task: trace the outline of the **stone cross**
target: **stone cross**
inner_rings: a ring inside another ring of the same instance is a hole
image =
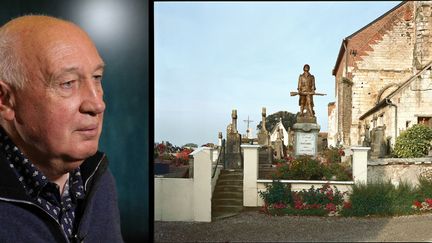
[[[249,115],[247,120],[244,120],[244,122],[247,122],[247,135],[246,135],[249,139],[249,133],[250,131],[249,126],[250,122],[253,122],[253,120],[250,120],[249,117]]]

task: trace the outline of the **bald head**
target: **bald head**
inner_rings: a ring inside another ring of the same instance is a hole
[[[55,180],[75,169],[87,158],[97,151],[99,137],[102,129],[103,114],[105,107],[103,96],[102,79],[104,64],[95,46],[87,34],[75,24],[55,18],[46,16],[24,16],[12,20],[0,28],[0,124],[15,144],[48,178]]]
[[[91,47],[97,52],[96,48],[86,33],[73,23],[53,17],[37,15],[30,15],[17,18],[10,21],[0,28],[0,79],[16,88],[22,88],[28,80],[31,74],[29,70],[36,65],[40,65],[40,62],[46,62],[46,55],[53,55],[67,44],[86,45]]]

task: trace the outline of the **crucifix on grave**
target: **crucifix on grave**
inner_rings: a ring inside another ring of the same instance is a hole
[[[249,125],[252,121],[253,123],[253,120],[250,120],[249,117],[249,115],[247,120],[242,120],[245,122],[247,122],[247,126],[246,135],[247,138],[250,138],[250,130]]]

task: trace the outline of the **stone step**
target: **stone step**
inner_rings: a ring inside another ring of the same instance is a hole
[[[212,205],[217,206],[243,206],[243,198],[239,199],[227,198],[216,198],[212,199]]]
[[[268,168],[275,168],[271,165],[273,164],[268,163],[270,164],[261,164],[259,165],[259,169]]]
[[[212,206],[212,215],[215,216],[219,214],[219,215],[225,213],[237,213],[242,211],[243,210],[243,206],[233,205],[235,206],[229,205],[214,205],[216,206]]]
[[[276,173],[277,169],[274,167],[270,167],[266,168],[260,168],[258,174],[258,178],[261,179],[272,179],[272,175]]]
[[[219,180],[243,180],[243,174],[223,174],[219,175],[218,181]]]
[[[215,191],[213,194],[213,198],[218,199],[243,199],[243,192],[239,192],[223,191]]]
[[[217,184],[220,185],[234,185],[243,186],[243,180],[218,180]]]
[[[216,214],[215,212],[213,216],[212,214],[212,221],[214,221],[227,218],[235,216],[239,214],[240,212],[227,213],[223,212],[216,212]]]
[[[243,186],[239,185],[216,185],[214,191],[215,192],[225,191],[234,192],[243,192]]]
[[[243,174],[243,170],[241,169],[222,169],[220,173],[222,174],[220,175],[228,173],[229,174],[234,173],[238,173]]]

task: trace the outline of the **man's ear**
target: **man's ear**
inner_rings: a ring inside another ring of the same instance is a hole
[[[13,120],[15,116],[14,107],[14,94],[12,89],[11,86],[2,80],[0,80],[0,117],[5,120],[9,121]]]

